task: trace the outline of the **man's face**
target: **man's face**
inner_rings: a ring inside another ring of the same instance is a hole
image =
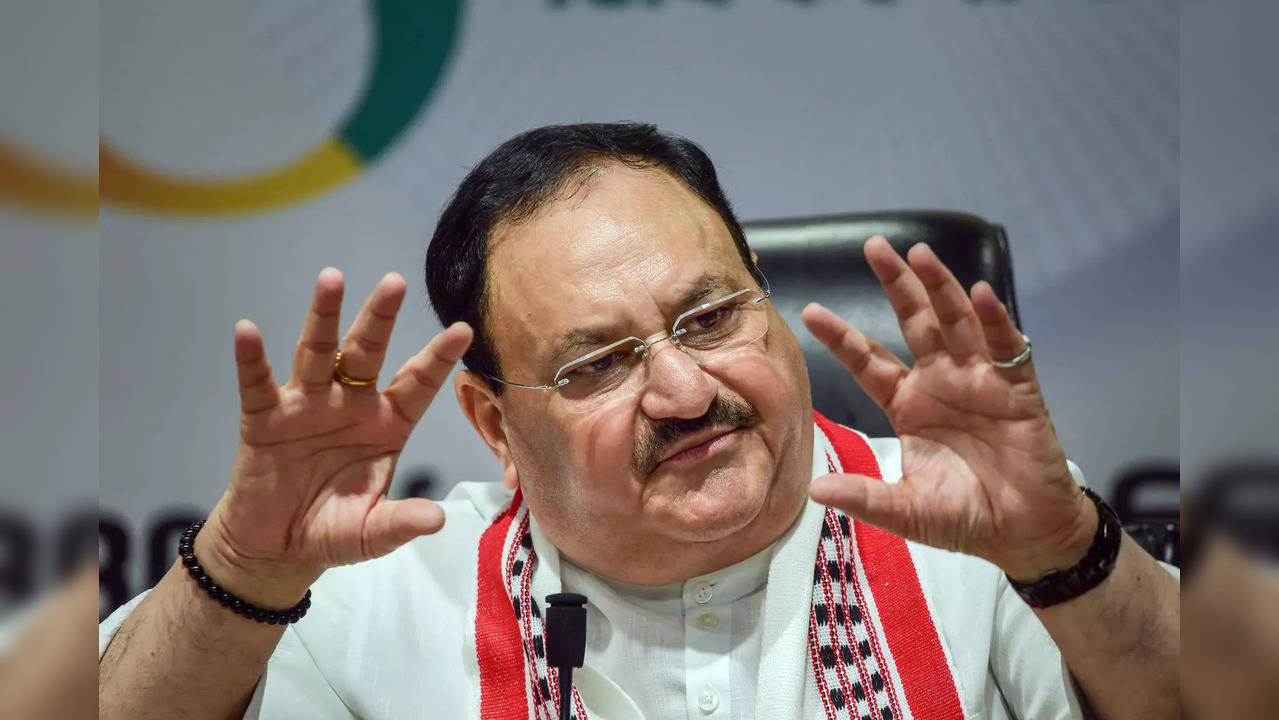
[[[760,339],[727,356],[701,363],[670,340],[653,345],[639,367],[642,379],[632,394],[586,413],[567,399],[567,393],[507,388],[498,400],[512,464],[531,511],[554,542],[580,564],[614,567],[652,556],[644,550],[673,549],[696,543],[718,548],[755,533],[778,535],[794,520],[807,488],[811,450],[811,407],[806,369],[796,339],[770,303],[759,305],[767,329]],[[527,222],[497,228],[489,255],[489,329],[504,379],[530,385],[549,384],[561,366],[593,350],[631,335],[649,341],[667,336],[676,317],[695,306],[746,288],[758,289],[720,217],[679,180],[665,172],[608,164],[598,169],[571,197],[553,201]]]

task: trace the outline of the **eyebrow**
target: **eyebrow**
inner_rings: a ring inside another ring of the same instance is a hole
[[[679,300],[679,306],[685,310],[689,309],[715,293],[727,295],[735,289],[735,281],[725,274],[707,272],[703,274],[694,284]]]
[[[570,354],[578,351],[582,354],[622,339],[620,332],[611,334],[605,329],[578,328],[565,333],[552,347],[548,355],[548,364],[552,364]],[[676,300],[677,306],[681,308],[680,313],[688,310],[714,294],[718,293],[726,295],[734,290],[736,281],[725,274],[706,272],[688,290]]]
[[[588,351],[621,339],[621,337],[613,337],[600,330],[592,330],[578,329],[565,334],[554,346],[548,356],[553,363],[566,357],[570,352],[579,351]]]

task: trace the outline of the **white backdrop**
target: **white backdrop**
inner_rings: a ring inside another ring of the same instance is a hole
[[[399,270],[411,283],[388,362],[397,366],[438,329],[421,285],[421,261],[438,212],[466,170],[504,138],[555,121],[644,120],[689,137],[706,147],[743,219],[891,208],[933,207],[971,211],[1008,227],[1022,312],[1062,441],[1091,481],[1104,488],[1122,468],[1151,458],[1175,462],[1178,452],[1178,17],[1175,4],[1160,0],[912,1],[798,0],[465,0],[442,79],[411,126],[352,180],[311,200],[258,212],[206,217],[174,216],[104,204],[100,218],[100,488],[103,513],[120,518],[132,544],[126,562],[129,593],[142,589],[151,523],[169,508],[206,512],[226,487],[236,441],[237,415],[231,335],[236,318],[251,317],[262,327],[276,369],[286,369],[316,272],[331,264],[347,273],[350,312],[386,270]],[[219,177],[279,167],[328,137],[359,96],[376,42],[370,8],[358,2],[119,0],[104,4],[101,20],[101,130],[106,141],[133,161],[174,176]],[[440,397],[408,445],[399,473],[429,470],[444,488],[461,479],[495,479],[497,468],[447,395]]]

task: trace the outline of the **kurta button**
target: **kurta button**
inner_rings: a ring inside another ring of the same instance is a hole
[[[711,586],[705,583],[698,584],[694,591],[694,600],[699,604],[704,604],[710,601],[713,594]]]
[[[697,707],[705,714],[711,714],[719,707],[719,698],[717,693],[711,688],[706,688],[697,696]]]
[[[706,630],[713,630],[717,628],[719,624],[719,618],[715,613],[707,612],[699,615],[697,619],[698,626]]]

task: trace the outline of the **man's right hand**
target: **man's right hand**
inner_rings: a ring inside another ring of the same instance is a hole
[[[472,328],[459,322],[438,335],[398,371],[382,392],[374,385],[352,386],[334,380],[335,352],[340,349],[342,371],[348,378],[375,378],[381,369],[393,324],[405,293],[405,280],[390,272],[378,284],[339,346],[338,336],[344,279],[338,270],[329,267],[319,274],[310,310],[294,354],[291,378],[278,387],[264,350],[261,333],[251,321],[241,320],[235,327],[235,350],[241,398],[241,439],[230,485],[196,538],[195,552],[208,575],[233,594],[264,607],[285,608],[293,606],[326,568],[382,556],[415,537],[436,532],[444,525],[443,510],[430,500],[415,498],[393,501],[385,497],[399,456],[409,435],[472,340]]]

